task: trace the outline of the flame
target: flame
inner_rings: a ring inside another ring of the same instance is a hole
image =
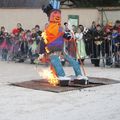
[[[43,78],[48,80],[49,84],[53,86],[57,86],[59,82],[58,79],[58,78],[54,72],[51,68],[51,67],[48,69],[46,69],[42,71],[38,69],[35,70],[38,72],[39,76],[41,76]]]
[[[49,70],[47,70],[43,72],[44,76],[45,74],[47,78],[49,83],[54,86],[56,86],[58,83],[58,79],[56,75],[55,75],[51,69]]]
[[[50,52],[48,48],[49,47],[45,47],[46,52],[49,53],[50,53]]]
[[[42,33],[42,37],[44,40],[45,44],[48,44],[47,35],[46,36],[46,31],[45,31],[43,32]],[[50,52],[46,46],[45,49],[48,54]]]
[[[48,43],[47,38],[46,31],[44,31],[43,33],[42,31],[42,36],[44,40],[45,44],[47,44]]]

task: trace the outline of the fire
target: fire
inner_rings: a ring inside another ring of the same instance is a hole
[[[59,82],[55,71],[53,67],[49,67],[51,68],[48,70],[42,70],[44,71],[39,70],[36,68],[37,73],[38,71],[39,76],[41,76],[46,79],[47,79],[50,84],[54,86],[58,85]],[[48,43],[46,32],[46,29],[42,34],[42,36],[44,40],[45,44],[49,44]],[[38,60],[43,61],[47,62],[46,61],[45,55],[42,59],[40,56],[39,56]],[[47,47],[45,47],[46,52],[49,53],[49,51]]]
[[[42,37],[44,40],[44,41],[46,45],[48,43],[47,38],[46,31],[45,31],[43,32],[42,33]]]
[[[47,70],[43,72],[44,74],[44,76],[45,74],[47,78],[49,83],[54,86],[56,86],[58,83],[58,79],[56,75],[55,75],[51,69],[49,70]]]
[[[44,78],[45,79],[47,79],[50,85],[54,86],[58,85],[59,81],[58,82],[58,78],[55,74],[51,68],[50,69],[46,69],[42,71],[37,69],[36,69],[39,75],[40,76]]]

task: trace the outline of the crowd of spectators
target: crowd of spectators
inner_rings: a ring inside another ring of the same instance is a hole
[[[90,58],[91,59],[91,63],[96,66],[100,66],[100,60],[103,60],[104,65],[110,66],[114,64],[117,66],[120,66],[120,20],[118,20],[113,24],[112,22],[108,22],[106,25],[102,26],[94,21],[93,21],[91,26],[90,28],[86,28],[82,25],[77,26],[77,27],[73,24],[71,29],[69,29],[69,25],[66,21],[64,24],[64,28],[65,36],[64,34],[65,39],[67,36],[68,41],[65,41],[65,44],[63,49],[68,52],[68,54],[75,58],[79,63],[82,59],[83,64],[86,58]],[[23,62],[27,59],[29,59],[32,65],[33,63],[34,65],[35,58],[36,60],[39,56],[39,55],[44,53],[45,51],[45,46],[44,41],[42,38],[42,32],[39,25],[37,25],[31,30],[26,30],[22,27],[21,23],[18,23],[16,27],[9,33],[7,32],[5,27],[1,25],[0,34],[0,59],[4,61],[14,61]],[[62,57],[62,62],[63,60],[65,64],[65,62]],[[47,27],[47,24],[44,26]]]

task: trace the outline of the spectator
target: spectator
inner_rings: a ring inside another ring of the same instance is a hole
[[[72,57],[76,59],[76,44],[75,40],[76,26],[74,25],[72,25],[72,30],[70,32],[71,36],[69,37],[71,37],[68,42],[67,51],[68,49],[68,54]]]
[[[104,36],[103,34],[104,40],[104,44],[105,48],[104,52],[106,56],[106,64],[107,66],[111,66],[113,62],[112,59],[112,51],[111,47],[112,37],[112,29],[113,25],[112,27],[112,22],[108,22],[104,28]]]
[[[113,28],[112,37],[112,42],[113,52],[115,56],[115,64],[117,67],[120,63],[120,35],[118,31],[118,28],[116,27]]]
[[[9,34],[5,31],[5,27],[3,26],[1,27],[0,36],[0,44],[1,42],[0,46],[1,50],[2,60],[3,60],[7,61],[8,53],[9,48],[10,50],[11,43]]]
[[[83,38],[83,31],[82,33],[83,29],[80,27],[78,27],[77,32],[76,31],[75,35],[77,46],[77,51],[76,55],[77,53],[77,58],[80,63],[80,60],[81,58],[83,63],[86,56],[85,44]]]
[[[115,28],[117,29],[118,33],[120,33],[120,20],[116,20],[114,27]]]
[[[94,38],[93,42],[94,40],[93,45],[93,55],[94,61],[93,59],[93,63],[97,68],[100,64],[100,56],[101,46],[103,39],[103,33],[102,28],[99,24],[98,26],[97,24],[96,29],[94,32]]]
[[[24,31],[23,27],[22,29],[22,24],[21,23],[17,23],[17,28],[20,34],[23,30]]]

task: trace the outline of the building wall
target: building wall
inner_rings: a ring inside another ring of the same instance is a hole
[[[25,29],[29,29],[33,28],[36,24],[39,24],[41,27],[42,30],[44,28],[44,24],[48,22],[48,18],[47,18],[46,14],[43,13],[41,9],[0,9],[0,26],[4,25],[8,31],[9,31],[13,30],[11,29],[17,26],[15,25],[19,22],[22,23],[22,24]],[[79,23],[84,25],[88,27],[91,25],[92,21],[98,21],[99,19],[99,13],[97,9],[62,9],[62,24],[66,21],[68,20],[68,15],[79,15]]]
[[[62,21],[66,21],[68,19],[68,15],[79,15],[79,24],[81,24],[87,27],[90,27],[93,20],[94,21],[99,22],[100,16],[99,18],[99,13],[97,9],[62,9],[62,16],[65,16],[63,17],[62,17]]]
[[[43,10],[37,9],[0,9],[0,26],[4,25],[7,29],[9,31],[13,28],[17,26],[15,25],[19,22],[22,23],[22,24],[25,29],[29,29],[33,28],[36,24],[39,24],[43,29],[44,25],[47,21],[47,16],[41,11]]]
[[[110,21],[114,23],[116,20],[120,20],[120,10],[115,10],[113,11],[104,11],[103,14],[103,21],[104,25],[107,21]]]

